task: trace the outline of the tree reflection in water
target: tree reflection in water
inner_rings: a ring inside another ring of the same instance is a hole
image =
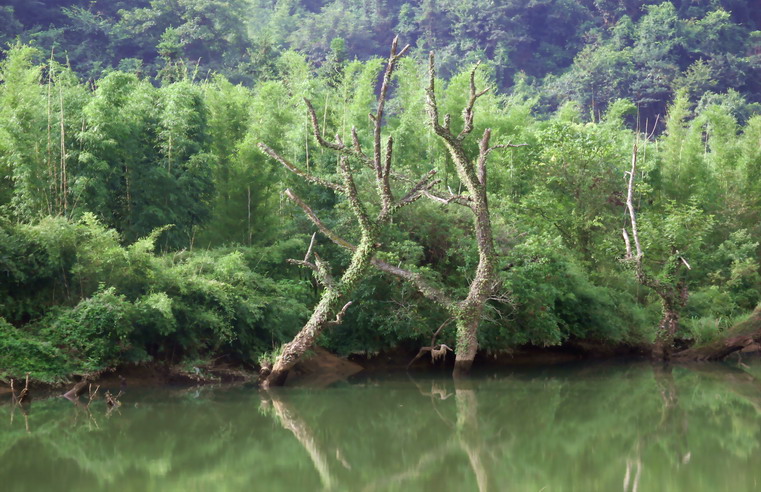
[[[106,490],[116,487],[140,490],[298,490],[570,490],[752,490],[756,488],[756,472],[761,466],[761,384],[747,373],[716,365],[664,368],[645,365],[586,365],[506,372],[455,383],[448,377],[376,378],[369,376],[323,389],[291,388],[263,394],[253,388],[173,390],[162,389],[129,391],[119,412],[105,418],[105,402],[72,404],[64,399],[36,399],[30,408],[0,404],[0,480],[9,490],[84,489]],[[20,419],[22,409],[28,411],[28,419]]]

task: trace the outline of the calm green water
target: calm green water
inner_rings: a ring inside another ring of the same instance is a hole
[[[103,401],[94,402],[88,410],[61,399],[36,400],[24,413],[4,402],[0,408],[0,491],[108,490],[113,491],[319,490],[552,491],[753,491],[761,487],[761,383],[746,372],[720,366],[660,371],[647,364],[610,366],[599,364],[483,375],[466,385],[455,386],[447,377],[399,376],[382,379],[365,376],[324,389],[286,389],[267,396],[254,388],[224,388],[127,390],[120,410],[107,415]]]

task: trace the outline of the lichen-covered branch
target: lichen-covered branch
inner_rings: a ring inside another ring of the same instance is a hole
[[[308,268],[313,271],[318,282],[326,288],[335,289],[335,282],[326,263],[315,252],[315,263],[305,260],[287,259],[288,263]]]
[[[284,193],[291,201],[302,209],[310,220],[318,229],[322,233],[332,241],[340,246],[352,251],[356,248],[353,245],[346,241],[325,225],[309,205],[307,205],[292,189],[286,189]]]
[[[430,189],[441,181],[438,179],[433,179],[437,172],[435,169],[429,171],[418,183],[414,184],[407,194],[397,202],[396,207],[400,208],[414,202],[422,196],[430,195]]]
[[[456,138],[451,131],[451,118],[446,114],[444,118],[444,126],[440,124],[438,107],[435,91],[435,57],[432,52],[429,57],[429,79],[426,91],[426,101],[430,123],[434,131],[443,141],[455,166],[459,178],[468,190],[468,197],[452,195],[446,202],[454,201],[467,204],[473,213],[473,220],[479,254],[479,262],[466,298],[459,303],[455,312],[457,331],[456,359],[454,377],[464,376],[469,373],[478,348],[478,330],[485,304],[491,296],[496,284],[495,264],[496,260],[486,188],[487,178],[487,168],[486,163],[489,153],[495,148],[489,147],[492,130],[486,129],[479,145],[479,153],[475,161],[469,157],[464,145],[464,141],[474,128],[474,107],[477,99],[486,93],[488,89],[479,91],[475,84],[476,65],[470,75],[470,92],[468,102],[463,111],[464,127]],[[433,199],[442,200],[431,193]]]
[[[305,172],[293,164],[287,159],[281,156],[272,149],[263,143],[259,143],[258,147],[268,155],[279,162],[290,171],[308,181],[333,190],[340,193],[345,193],[345,189],[340,185]]]
[[[346,156],[342,155],[339,158],[339,167],[344,183],[344,187],[346,190],[346,195],[352,210],[359,223],[363,234],[368,233],[371,229],[375,227],[370,218],[365,208],[360,200],[350,165]]]
[[[462,141],[473,129],[474,111],[473,111],[476,100],[488,92],[491,88],[487,88],[480,91],[476,91],[475,78],[475,74],[480,64],[480,61],[478,61],[470,74],[470,93],[467,105],[463,111],[464,127],[456,139]]]

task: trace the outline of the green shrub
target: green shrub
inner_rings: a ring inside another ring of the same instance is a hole
[[[62,379],[70,372],[71,368],[66,356],[55,346],[51,342],[41,340],[24,331],[11,326],[6,320],[0,317],[0,379],[16,378],[21,379],[28,372],[33,379],[49,382],[54,382]]]

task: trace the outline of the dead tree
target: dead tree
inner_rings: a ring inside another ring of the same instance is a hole
[[[674,250],[664,266],[664,279],[657,278],[647,273],[643,264],[644,256],[640,241],[633,199],[638,157],[639,136],[633,147],[631,166],[628,176],[627,198],[626,205],[628,211],[632,237],[634,242],[635,252],[633,252],[631,242],[627,228],[623,228],[622,232],[626,250],[625,261],[633,266],[636,278],[640,284],[649,288],[659,296],[662,306],[662,318],[659,324],[655,342],[652,349],[652,356],[657,359],[670,360],[674,347],[674,338],[679,326],[680,313],[686,305],[688,298],[688,290],[687,285],[681,274],[681,270],[691,268],[688,262]]]
[[[262,383],[264,387],[283,385],[290,370],[304,353],[308,350],[326,327],[340,324],[351,303],[348,298],[367,272],[373,257],[380,245],[380,230],[397,210],[415,201],[437,183],[434,170],[412,185],[402,198],[396,199],[391,187],[393,139],[389,136],[384,145],[382,135],[385,103],[397,61],[407,52],[409,45],[397,51],[398,38],[394,38],[387,62],[378,99],[376,112],[368,114],[373,126],[373,147],[371,156],[364,151],[355,128],[351,131],[352,144],[347,146],[338,134],[332,143],[323,138],[317,115],[310,101],[305,99],[314,136],[320,146],[338,154],[338,172],[341,178],[340,183],[312,175],[304,171],[261,142],[259,146],[264,152],[295,174],[312,183],[330,189],[346,198],[360,231],[360,241],[355,247],[344,241],[338,243],[352,251],[350,264],[339,279],[333,279],[329,265],[313,250],[314,241],[310,245],[304,260],[290,260],[295,264],[311,269],[323,289],[322,295],[309,320],[291,342],[284,345],[271,370]],[[371,169],[374,175],[379,203],[379,212],[373,218],[359,197],[354,177],[353,161]],[[314,211],[293,190],[287,189],[285,194],[293,203],[300,207],[323,234],[335,241],[336,235],[322,222]]]

